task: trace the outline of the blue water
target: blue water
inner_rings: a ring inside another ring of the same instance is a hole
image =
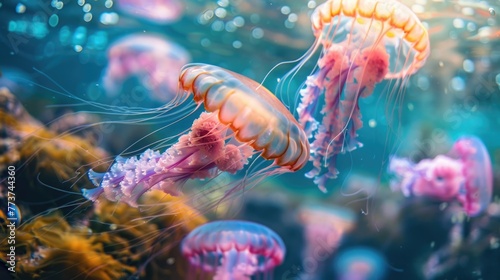
[[[374,248],[385,257],[383,278],[360,278],[365,279],[498,279],[500,272],[497,265],[500,260],[499,186],[500,134],[500,7],[499,1],[401,1],[413,9],[429,31],[431,53],[424,67],[405,80],[385,80],[376,86],[373,94],[359,101],[364,126],[358,132],[363,147],[338,156],[337,165],[340,176],[327,184],[328,193],[324,194],[304,174],[311,169],[310,163],[302,170],[267,179],[244,195],[237,213],[219,219],[236,217],[261,223],[276,231],[284,240],[288,252],[284,264],[276,268],[272,279],[339,279],[333,263],[338,252],[360,245]],[[86,111],[100,118],[104,125],[99,127],[97,145],[114,156],[120,154],[137,155],[152,143],[173,137],[168,144],[172,144],[177,134],[190,127],[193,115],[165,129],[165,121],[135,125],[129,124],[136,116],[106,115],[107,109],[90,104],[105,104],[121,108],[158,108],[166,103],[153,96],[151,87],[146,86],[140,76],[129,75],[121,81],[119,95],[109,95],[103,82],[110,65],[110,47],[125,36],[136,34],[157,36],[186,50],[191,62],[217,65],[253,79],[271,90],[296,117],[297,93],[307,77],[313,70],[319,54],[313,55],[293,77],[283,83],[277,83],[291,69],[314,42],[310,19],[311,14],[320,1],[264,1],[260,0],[180,1],[182,8],[178,16],[165,22],[159,22],[123,11],[118,1],[8,1],[0,1],[0,87],[6,86],[33,117],[46,124],[67,113]],[[459,227],[460,211],[450,210],[455,203],[407,198],[389,188],[388,161],[391,155],[411,158],[414,162],[448,152],[456,139],[463,135],[474,135],[483,141],[492,160],[494,181],[493,199],[488,211],[477,218],[465,219]],[[305,203],[345,206],[358,216],[354,228],[324,257],[316,258],[314,270],[304,262],[304,249],[307,242],[303,223],[297,217],[296,210]],[[159,64],[163,74],[173,68],[172,63]],[[178,59],[174,50],[163,59]],[[309,269],[313,278],[307,278],[303,273]],[[130,57],[138,57],[141,50],[136,50]]]

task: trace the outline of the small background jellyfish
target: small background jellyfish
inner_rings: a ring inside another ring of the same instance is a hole
[[[138,157],[124,158],[118,156],[107,172],[101,173],[91,171],[88,176],[97,188],[84,191],[84,196],[95,202],[103,193],[108,200],[125,202],[132,206],[137,206],[137,199],[150,189],[159,189],[169,194],[179,195],[185,182],[190,179],[212,179],[224,172],[233,174],[243,169],[250,157],[258,151],[264,160],[273,160],[272,165],[264,167],[257,163],[258,170],[248,170],[244,178],[233,183],[215,187],[224,190],[223,200],[250,188],[266,176],[295,171],[305,166],[309,155],[309,147],[304,132],[293,117],[280,102],[266,89],[248,78],[216,66],[200,64],[186,66],[180,76],[180,86],[187,96],[191,94],[198,107],[203,105],[208,112],[202,112],[199,118],[194,121],[190,131],[179,137],[178,142],[162,153],[148,149]],[[199,201],[198,196],[206,196],[202,193],[192,195],[193,201]],[[208,207],[217,205],[221,201],[210,201]]]
[[[473,267],[478,271],[484,271],[483,277],[489,278],[491,269],[481,263],[480,258],[491,253],[497,245],[491,246],[491,238],[497,239],[491,229],[497,225],[494,221],[498,218],[497,205],[492,201],[493,189],[493,179],[491,162],[487,149],[479,138],[472,136],[463,136],[455,142],[450,152],[446,155],[439,155],[432,159],[424,159],[416,164],[407,159],[397,158],[392,158],[388,170],[397,176],[392,182],[392,187],[402,191],[404,195],[413,197],[403,209],[401,215],[406,217],[404,221],[404,227],[405,237],[411,238],[411,233],[420,228],[430,227],[428,223],[437,225],[425,235],[419,238],[421,243],[431,242],[433,250],[422,254],[426,257],[419,261],[420,272],[425,279],[444,279],[453,275],[461,275],[464,266]],[[457,200],[461,205],[451,203]],[[477,253],[469,253],[477,249]],[[489,239],[490,245],[486,244]]]
[[[338,172],[335,166],[337,154],[349,152],[363,145],[357,139],[357,132],[362,126],[360,110],[358,103],[359,99],[371,95],[376,85],[384,79],[396,79],[393,89],[389,92],[391,96],[398,93],[407,82],[408,77],[413,74],[423,66],[430,51],[430,45],[426,28],[409,8],[396,1],[329,1],[318,6],[311,15],[312,25],[316,41],[296,67],[283,78],[282,83],[290,77],[294,77],[296,73],[311,57],[320,48],[321,52],[314,73],[307,78],[304,86],[300,91],[300,103],[297,108],[299,122],[312,140],[311,147],[311,157],[314,167],[306,176],[313,179],[322,192],[326,192],[325,185],[328,179],[336,177]]]
[[[366,247],[352,247],[339,253],[336,257],[333,264],[334,269],[339,280],[381,280],[385,278],[387,267],[386,261],[383,255],[382,255],[374,249]]]
[[[490,158],[485,146],[480,139],[470,136],[466,136],[457,140],[450,152],[450,156],[443,155],[439,155],[433,159],[425,159],[416,164],[406,159],[393,157],[389,165],[389,172],[396,174],[396,179],[392,183],[393,188],[401,190],[405,196],[425,196],[435,198],[443,201],[458,200],[461,204],[465,213],[470,216],[475,216],[480,214],[485,211],[491,201],[493,189],[493,178]]]
[[[158,35],[133,34],[120,39],[113,43],[108,50],[108,65],[103,74],[102,82],[107,94],[111,96],[130,94],[141,95],[145,93],[153,100],[160,102],[170,102],[176,97],[178,89],[178,78],[182,67],[190,61],[190,55],[184,48]],[[132,79],[137,79],[140,85],[130,86],[124,86]],[[131,88],[133,92],[126,92]]]
[[[277,234],[265,226],[250,222],[233,220],[231,221],[219,221],[211,222],[197,228],[188,234],[184,239],[181,246],[184,257],[188,259],[191,265],[196,270],[190,270],[191,272],[187,279],[196,279],[197,275],[203,276],[209,274],[213,274],[213,280],[233,279],[250,280],[254,276],[264,279],[273,279],[272,272],[274,268],[282,263],[285,255],[285,247],[283,242]]]
[[[298,213],[299,219],[304,227],[305,231],[306,246],[303,255],[303,264],[304,272],[301,276],[301,279],[317,279],[319,271],[324,269],[325,262],[333,253],[336,250],[345,234],[352,230],[356,222],[356,216],[350,209],[331,206],[329,205],[305,205],[300,208]]]
[[[116,4],[119,10],[125,14],[151,22],[157,24],[166,24],[174,22],[178,20],[182,17],[184,8],[184,2],[180,0],[154,0],[146,2],[142,2],[135,0],[115,0]]]

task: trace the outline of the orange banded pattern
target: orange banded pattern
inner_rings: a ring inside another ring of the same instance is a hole
[[[412,74],[418,70],[425,62],[430,53],[430,45],[428,33],[426,29],[416,15],[407,7],[398,1],[390,0],[329,0],[316,8],[312,16],[312,25],[314,33],[317,37],[321,35],[326,25],[330,24],[333,18],[345,16],[355,18],[358,24],[366,25],[369,28],[379,25],[384,29],[385,35],[388,39],[393,37],[397,34],[401,33],[401,37],[416,53],[409,72],[404,74]],[[392,72],[391,76],[395,76]]]
[[[276,165],[286,167],[293,171],[299,170],[308,162],[310,149],[306,134],[292,115],[276,97],[264,87],[249,78],[216,66],[203,64],[191,64],[184,68],[179,78],[180,86],[184,91],[192,93],[194,99],[197,104],[203,103],[208,112],[218,112],[219,121],[230,128],[235,134],[235,138],[242,143],[247,143],[254,149],[262,152],[262,158],[275,160]]]

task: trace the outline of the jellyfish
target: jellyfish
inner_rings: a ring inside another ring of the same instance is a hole
[[[304,272],[301,279],[315,279],[315,274],[318,272],[323,261],[330,257],[340,244],[341,240],[345,234],[353,229],[355,223],[356,217],[352,210],[326,205],[304,205],[299,210],[299,219],[304,226],[305,237],[307,244],[304,251],[304,258],[303,260]]]
[[[181,245],[182,255],[187,258],[193,267],[205,273],[214,273],[213,280],[227,280],[231,279],[238,280],[250,280],[253,275],[264,275],[264,277],[258,279],[272,279],[272,269],[283,262],[285,254],[285,246],[282,240],[274,231],[260,224],[244,221],[231,220],[233,221],[216,221],[205,224],[197,228],[188,234],[184,239]],[[195,271],[191,271],[192,274],[191,278],[195,278]]]
[[[340,252],[338,256],[335,258],[333,266],[337,275],[337,279],[344,280],[377,280],[384,279],[386,272],[385,258],[378,252],[372,248],[364,247],[353,247]]]
[[[89,177],[97,188],[84,190],[84,196],[94,202],[102,193],[108,200],[125,202],[132,206],[137,206],[137,199],[150,189],[158,189],[175,196],[181,194],[181,187],[188,179],[212,179],[224,172],[232,174],[242,170],[254,153],[260,152],[261,159],[274,161],[268,166],[261,168],[261,163],[256,163],[257,171],[248,170],[245,177],[233,184],[229,183],[223,199],[253,186],[252,179],[257,179],[286,172],[292,172],[300,169],[306,164],[309,157],[309,145],[304,131],[286,108],[273,94],[253,80],[216,66],[203,64],[194,64],[185,67],[179,78],[181,88],[187,96],[191,94],[198,107],[204,106],[206,112],[202,112],[199,118],[194,121],[190,130],[180,137],[177,142],[162,153],[148,149],[139,156],[129,158],[117,157],[107,172],[101,173],[90,170]]]
[[[167,102],[171,101],[176,97],[178,82],[178,76],[183,66],[190,61],[190,56],[187,50],[177,44],[157,35],[132,34],[122,38],[115,42],[108,50],[108,65],[104,72],[102,79],[104,87],[108,95],[115,96],[122,91],[123,85],[129,78],[137,78],[141,86],[151,93],[150,98],[160,102]],[[134,86],[134,90],[140,89]],[[135,92],[136,95],[140,94]]]
[[[448,155],[439,155],[432,159],[425,159],[416,164],[407,159],[395,157],[391,158],[389,166],[389,173],[394,174],[396,178],[391,183],[393,188],[400,189],[405,196],[417,196],[432,197],[442,201],[456,200],[460,202],[465,213],[470,216],[476,216],[483,212],[491,201],[492,196],[493,182],[491,162],[487,149],[479,138],[472,136],[463,136],[456,141]]]
[[[118,8],[124,13],[132,16],[146,20],[153,23],[160,24],[166,24],[177,21],[181,17],[183,13],[184,6],[183,1],[175,0],[157,0],[145,2],[142,2],[134,0],[118,0],[117,3]]]
[[[321,52],[314,72],[307,78],[303,87],[299,90],[300,102],[297,108],[299,122],[303,127],[311,141],[311,160],[314,168],[305,175],[313,179],[321,191],[326,192],[326,180],[337,177],[336,160],[337,155],[351,151],[363,146],[357,139],[357,132],[362,126],[361,114],[358,102],[360,98],[371,95],[376,85],[385,79],[397,79],[396,84],[403,86],[409,77],[423,66],[430,52],[428,34],[425,28],[414,13],[407,7],[397,1],[360,0],[354,1],[337,1],[329,0],[316,8],[311,15],[312,27],[316,39],[313,45],[305,54],[297,66],[282,79],[281,83],[294,76],[320,47]]]

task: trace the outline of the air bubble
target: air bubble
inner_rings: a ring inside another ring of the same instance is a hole
[[[92,15],[91,13],[87,13],[83,15],[85,16],[83,17],[85,22],[90,22],[92,19]]]
[[[238,49],[242,47],[242,42],[238,40],[235,40],[232,44],[234,48]]]
[[[226,17],[227,13],[226,9],[222,8],[218,8],[215,10],[215,14],[218,18],[222,18],[221,19]]]
[[[211,26],[212,30],[217,31],[221,31],[223,30],[225,25],[223,21],[219,20],[217,20],[213,22]]]
[[[207,38],[203,38],[200,43],[202,43],[200,44],[204,47],[209,47],[211,45],[211,41]]]
[[[106,0],[105,3],[105,7],[107,8],[111,8],[113,5],[113,1],[111,0]]]
[[[420,89],[424,90],[428,90],[430,86],[430,82],[428,78],[429,77],[423,76],[419,76],[417,80],[417,85]]]
[[[83,9],[84,12],[90,12],[91,8],[92,8],[90,4],[89,5],[88,3],[84,5],[82,9]]]
[[[283,6],[281,9],[281,13],[285,15],[288,15],[291,11],[290,7],[286,6]]]
[[[252,29],[252,36],[256,39],[260,39],[264,36],[264,32],[262,28],[257,28],[259,27]]]
[[[50,17],[48,22],[51,27],[53,27],[57,26],[57,25],[59,21],[59,19],[57,15],[56,14],[52,14]]]
[[[370,125],[368,126],[372,128],[376,127],[377,123],[375,119],[370,119],[368,123]]]
[[[221,0],[217,1],[217,4],[221,7],[227,7],[229,5],[229,1],[227,0]]]
[[[475,68],[474,63],[472,60],[468,59],[467,59],[465,60],[464,60],[463,64],[463,68],[465,72],[470,73],[474,72]]]
[[[233,19],[233,24],[237,27],[242,27],[245,23],[245,21],[243,17],[239,16],[238,16]]]
[[[460,77],[453,77],[451,81],[451,87],[456,91],[461,91],[465,89],[465,84],[464,80]]]
[[[24,13],[26,10],[26,6],[24,4],[20,3],[16,6],[16,12],[20,14]]]

